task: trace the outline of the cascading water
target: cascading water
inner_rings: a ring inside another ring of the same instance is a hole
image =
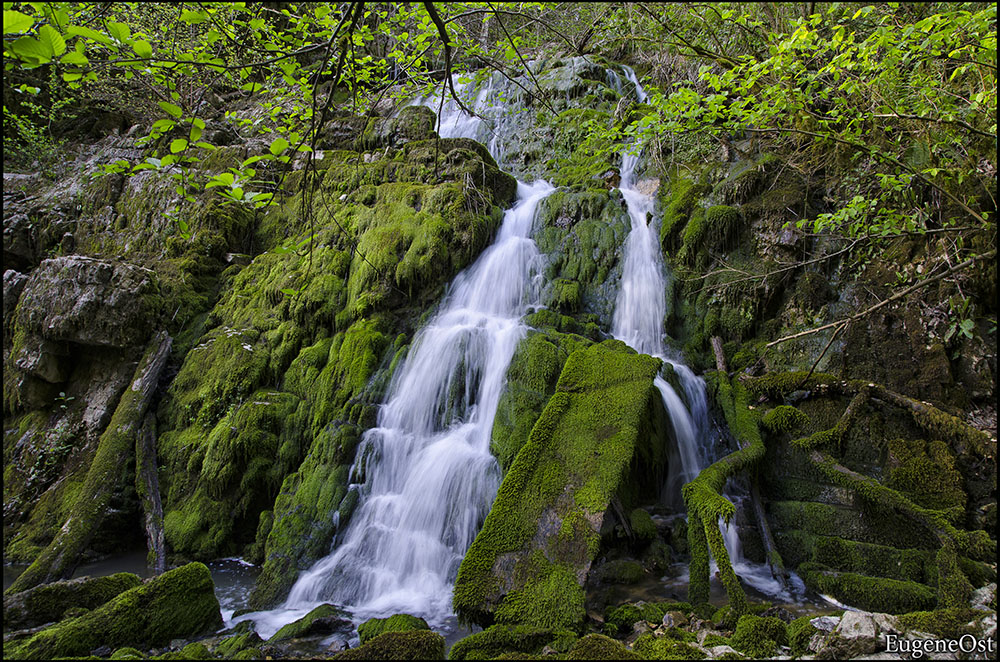
[[[530,307],[539,305],[542,259],[530,234],[538,204],[555,189],[545,180],[529,184],[518,181],[516,204],[506,212],[494,243],[467,269],[457,276],[436,316],[417,334],[410,353],[393,378],[385,404],[380,408],[376,427],[364,433],[352,471],[353,489],[359,490],[359,505],[333,552],[300,576],[283,607],[270,618],[258,618],[258,631],[265,635],[323,601],[346,606],[359,619],[401,612],[418,615],[438,626],[451,616],[451,592],[459,564],[490,509],[500,481],[500,470],[489,450],[493,422],[511,358],[526,329],[520,320]],[[480,138],[482,120],[468,117],[453,101],[442,106],[440,136]],[[481,87],[473,103],[477,110],[486,106],[492,84]],[[438,110],[435,100],[421,100],[426,105]]]
[[[673,428],[680,471],[671,471],[664,489],[664,499],[678,506],[681,486],[695,478],[711,459],[713,440],[704,381],[678,358],[669,356],[663,341],[666,304],[667,277],[659,247],[657,220],[653,215],[655,199],[636,188],[635,172],[639,159],[638,150],[628,149],[623,154],[619,189],[626,203],[632,226],[625,245],[625,259],[620,290],[617,298],[613,321],[612,334],[638,351],[658,357],[671,364],[684,394],[683,399],[665,379],[658,377],[654,382],[661,394]],[[779,581],[773,578],[767,565],[750,563],[743,556],[736,525],[720,523],[733,569],[744,581],[763,593],[777,597],[791,598]],[[648,98],[631,68],[623,67],[625,77],[633,86],[636,99],[642,103]],[[609,69],[607,82],[621,94],[627,93],[621,77]],[[797,576],[792,575],[792,588],[799,594],[805,587]]]
[[[666,380],[657,377],[655,384],[660,391],[673,426],[681,467],[681,472],[673,472],[665,489],[667,499],[676,502],[681,485],[692,480],[705,465],[707,457],[704,441],[710,437],[704,384],[683,362],[667,355],[663,341],[667,278],[659,248],[657,220],[653,216],[655,201],[653,197],[636,189],[635,176],[639,155],[627,149],[623,156],[619,189],[626,203],[632,226],[626,242],[621,288],[617,297],[611,334],[640,352],[659,357],[673,366],[684,391],[688,406]],[[637,100],[644,101],[647,96],[630,68],[624,67],[626,78],[632,83]],[[619,76],[609,71],[609,80],[618,90],[623,87]]]

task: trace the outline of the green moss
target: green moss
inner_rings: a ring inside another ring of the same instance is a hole
[[[675,639],[669,636],[658,636],[647,633],[640,636],[632,645],[633,651],[645,659],[662,660],[693,660],[705,658],[705,653],[692,645]]]
[[[852,541],[830,536],[814,536],[808,543],[812,549],[811,560],[837,570],[866,574],[888,578],[930,584],[936,583],[937,564],[933,552],[913,549],[899,549],[882,545]]]
[[[640,602],[620,605],[616,607],[608,607],[605,611],[604,617],[606,626],[610,626],[610,634],[617,636],[626,634],[631,631],[634,624],[640,621],[645,621],[656,624],[660,623],[667,612],[672,611],[679,611],[687,613],[692,611],[692,606],[688,603],[663,602],[651,603]]]
[[[704,648],[710,648],[722,645],[730,645],[730,640],[720,635],[712,634],[708,634],[701,643]]]
[[[803,427],[809,423],[809,417],[798,409],[792,406],[785,405],[781,405],[767,412],[761,421],[761,425],[774,434],[780,434],[784,432],[789,432],[799,428]]]
[[[560,372],[569,353],[590,343],[584,339],[566,334],[529,332],[525,339],[519,343],[507,372],[505,390],[500,400],[494,422],[491,445],[491,451],[498,461],[503,472],[507,472],[521,448],[527,440],[532,428],[550,396],[554,393]]]
[[[630,513],[629,520],[632,531],[638,541],[645,543],[650,542],[656,538],[658,534],[656,526],[648,512],[640,508],[636,508]]]
[[[622,660],[643,659],[640,655],[627,649],[622,643],[600,634],[589,634],[578,641],[566,654],[564,659],[571,660]]]
[[[937,605],[939,609],[962,608],[967,606],[971,597],[973,587],[959,565],[958,557],[954,542],[950,540],[946,540],[937,554],[938,582],[937,580],[938,596]]]
[[[722,205],[715,205],[702,212],[700,208],[693,213],[684,229],[681,249],[678,254],[678,259],[694,267],[700,268],[707,264],[708,254],[712,251],[724,251],[731,248],[738,235],[742,221],[740,211],[733,207]]]
[[[796,657],[804,655],[809,652],[809,644],[812,638],[819,630],[811,624],[812,616],[803,616],[792,621],[787,626],[788,643],[791,649],[791,654]]]
[[[609,341],[575,353],[566,360],[557,387],[501,485],[494,506],[461,565],[454,593],[454,605],[461,618],[486,625],[492,621],[530,624],[546,627],[575,627],[583,620],[583,589],[575,568],[592,561],[598,550],[597,523],[625,477],[639,441],[650,438],[639,433],[649,408],[660,400],[653,398],[652,381],[659,367],[659,360],[631,353],[621,342]],[[512,553],[516,564],[512,573],[495,574],[494,566],[503,555]],[[541,524],[546,532],[533,542]]]
[[[338,660],[445,660],[445,642],[443,637],[429,630],[407,630],[409,631],[388,632],[371,639],[361,646],[339,653],[330,659]]]
[[[114,651],[111,655],[109,659],[114,660],[142,660],[147,659],[147,655],[144,653],[134,648],[128,647],[123,647]]]
[[[661,200],[664,209],[660,229],[660,240],[662,249],[666,252],[672,252],[679,248],[681,244],[680,239],[692,214],[698,200],[705,192],[705,187],[699,185],[693,180],[678,176],[671,179],[669,187],[663,187],[662,191],[669,196]]]
[[[774,656],[778,646],[787,645],[788,637],[785,624],[779,619],[774,617],[761,617],[750,614],[743,614],[738,620],[735,632],[730,639],[730,644],[734,649],[754,658],[762,658]]]
[[[895,614],[927,609],[934,606],[936,602],[935,592],[928,586],[914,582],[874,577],[848,572],[840,573],[832,571],[819,564],[810,562],[799,565],[798,572],[808,587],[819,592],[831,595],[840,601],[851,606],[869,611]]]
[[[565,651],[576,639],[576,634],[570,631],[560,630],[523,625],[493,625],[481,631],[470,635],[455,643],[449,653],[449,660],[495,659],[501,654],[514,652],[538,655],[545,646],[551,646],[558,651]]]
[[[429,630],[429,627],[424,619],[406,614],[396,614],[386,618],[372,618],[357,627],[361,645],[385,632],[390,632],[414,630]]]
[[[921,440],[908,441],[901,439],[889,441],[889,449],[892,456],[890,461],[894,466],[887,473],[884,480],[886,486],[904,493],[918,505],[928,508],[947,511],[951,514],[953,523],[963,518],[967,499],[963,486],[963,477],[956,467],[955,456],[943,441],[925,442]]]
[[[743,614],[746,608],[746,598],[738,579],[732,569],[717,522],[721,520],[728,524],[735,513],[734,505],[721,495],[727,480],[735,472],[753,465],[763,457],[765,449],[754,414],[749,408],[749,392],[739,383],[731,384],[725,375],[716,372],[711,380],[714,396],[724,412],[726,420],[740,444],[741,449],[721,459],[702,471],[694,480],[683,487],[682,491],[688,511],[688,539],[692,557],[690,569],[689,600],[694,603],[708,602],[708,550],[717,563],[722,581],[726,589],[734,615]],[[703,528],[704,535],[699,531],[691,531],[696,528]]]
[[[606,563],[601,569],[600,577],[603,582],[614,584],[623,584],[627,585],[639,583],[647,574],[640,563],[634,561],[622,560],[617,560]]]
[[[968,625],[986,616],[986,612],[979,611],[965,607],[906,613],[901,615],[897,619],[898,624],[907,631],[912,630],[931,634],[948,639],[957,639],[966,634],[979,634],[978,628],[974,625]]]
[[[10,629],[24,629],[61,620],[68,610],[77,609],[92,610],[104,604],[118,595],[141,584],[141,578],[131,573],[117,573],[109,576],[92,578],[88,577],[45,584],[6,597],[4,604],[4,626]]]
[[[200,563],[192,563],[167,572],[142,585],[122,593],[105,604],[82,616],[47,628],[4,654],[23,659],[49,659],[57,657],[84,655],[101,645],[114,647],[135,646],[146,648],[166,644],[173,638],[190,637],[217,630],[223,624],[209,569]]]
[[[342,610],[329,604],[321,604],[313,609],[301,618],[280,628],[267,642],[272,643],[304,636],[312,629],[315,622],[320,619],[328,620],[333,619],[341,620],[346,624],[350,623],[348,616]]]
[[[213,650],[214,654],[225,659],[236,659],[237,655],[248,649],[255,649],[260,645],[264,643],[260,636],[252,630],[222,639]],[[295,624],[291,624],[285,628]],[[284,639],[289,637],[281,637]]]

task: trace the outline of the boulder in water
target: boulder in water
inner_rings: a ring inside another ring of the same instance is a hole
[[[347,614],[335,606],[328,604],[322,604],[312,610],[301,618],[281,628],[269,639],[268,643],[274,643],[285,640],[310,636],[331,634],[338,631],[353,628],[352,624]]]

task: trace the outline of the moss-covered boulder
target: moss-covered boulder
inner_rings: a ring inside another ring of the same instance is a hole
[[[535,232],[535,239],[540,251],[547,256],[546,275],[551,284],[543,301],[547,305],[566,314],[588,313],[597,316],[604,328],[610,327],[616,295],[620,284],[621,254],[619,249],[632,226],[620,192],[596,188],[582,190],[560,189],[545,199],[539,207],[540,228]]]
[[[580,639],[565,655],[563,659],[572,660],[633,660],[644,659],[641,655],[626,648],[621,642],[599,634],[588,634]]]
[[[82,656],[101,646],[116,648],[131,646],[144,649],[165,644],[176,638],[190,638],[221,628],[222,619],[211,576],[207,567],[200,563],[191,563],[158,576],[135,588],[125,591],[101,606],[81,616],[63,622],[43,630],[24,642],[5,649],[4,656],[25,659],[46,659]]]
[[[284,626],[268,639],[268,643],[275,643],[284,640],[316,635],[325,635],[340,631],[348,631],[354,627],[348,615],[340,609],[330,604],[323,604],[313,609],[301,618]]]
[[[661,400],[652,382],[660,367],[660,360],[635,353],[619,341],[610,341],[574,352],[566,361],[557,388],[503,481],[491,511],[461,565],[454,593],[454,605],[461,619],[486,626],[494,622],[517,623],[553,628],[578,626],[584,618],[584,583],[600,547],[600,531],[613,497],[620,494],[634,501],[640,483],[630,481],[630,466],[646,464],[648,475],[656,474],[656,464],[664,458],[665,426]]]
[[[509,625],[497,624],[470,635],[455,643],[449,653],[449,660],[493,659],[505,654],[516,653],[539,656],[543,649],[548,646],[557,651],[564,652],[577,640],[577,634],[568,630],[556,630],[526,625]]]
[[[746,614],[739,617],[735,631],[730,639],[732,647],[752,658],[761,658],[773,656],[778,647],[788,643],[788,638],[786,626],[781,620],[775,617],[762,617],[750,614]]]
[[[429,626],[423,618],[418,617],[407,614],[396,614],[386,618],[372,618],[357,627],[361,645],[382,634],[389,632],[416,630],[430,630]]]
[[[410,630],[385,633],[373,638],[357,648],[338,653],[330,659],[339,660],[445,660],[445,642],[442,636],[429,630]]]
[[[44,584],[25,591],[4,596],[4,628],[10,630],[29,628],[61,620],[68,610],[80,608],[91,610],[97,608],[123,592],[138,586],[143,582],[138,576],[131,573],[118,573],[110,576],[92,578],[87,577]]]

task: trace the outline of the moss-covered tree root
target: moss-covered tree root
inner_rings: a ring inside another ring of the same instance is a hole
[[[728,524],[735,513],[735,506],[721,495],[728,478],[738,471],[749,468],[763,457],[765,449],[755,418],[749,407],[749,392],[740,384],[731,384],[725,373],[717,373],[714,380],[716,400],[721,405],[730,428],[736,437],[741,448],[704,469],[695,479],[682,488],[689,519],[689,542],[692,560],[689,573],[689,601],[693,603],[707,602],[708,592],[708,551],[716,560],[721,578],[728,595],[732,614],[737,617],[745,612],[747,607],[746,597],[738,578],[732,568],[718,525],[720,519]],[[692,530],[699,525],[704,529],[704,537]]]
[[[134,452],[136,437],[169,354],[172,340],[165,331],[161,331],[151,341],[131,380],[131,385],[122,396],[108,426],[100,438],[96,454],[87,474],[83,488],[66,521],[54,539],[25,572],[21,574],[6,592],[15,593],[40,584],[69,577],[77,566],[81,553],[85,550],[102,519],[112,494],[122,475],[121,467],[124,459]]]
[[[827,480],[856,494],[878,509],[895,512],[931,533],[939,541],[940,549],[936,557],[938,578],[938,606],[942,608],[965,606],[972,587],[959,565],[959,553],[980,560],[995,558],[996,544],[984,530],[965,531],[955,527],[950,520],[950,511],[923,507],[901,492],[886,486],[875,479],[858,473],[839,463],[827,449],[841,443],[863,407],[873,399],[909,411],[918,426],[936,437],[947,439],[960,458],[966,458],[966,467],[995,465],[996,440],[931,405],[894,392],[880,385],[862,381],[831,383],[826,375],[807,376],[831,387],[841,394],[852,394],[853,398],[834,426],[793,441],[792,446],[805,453],[812,464]],[[749,390],[774,397],[802,382],[799,373],[786,373],[746,380]],[[987,480],[992,479],[992,487],[995,494],[995,468],[991,476],[978,476]]]

